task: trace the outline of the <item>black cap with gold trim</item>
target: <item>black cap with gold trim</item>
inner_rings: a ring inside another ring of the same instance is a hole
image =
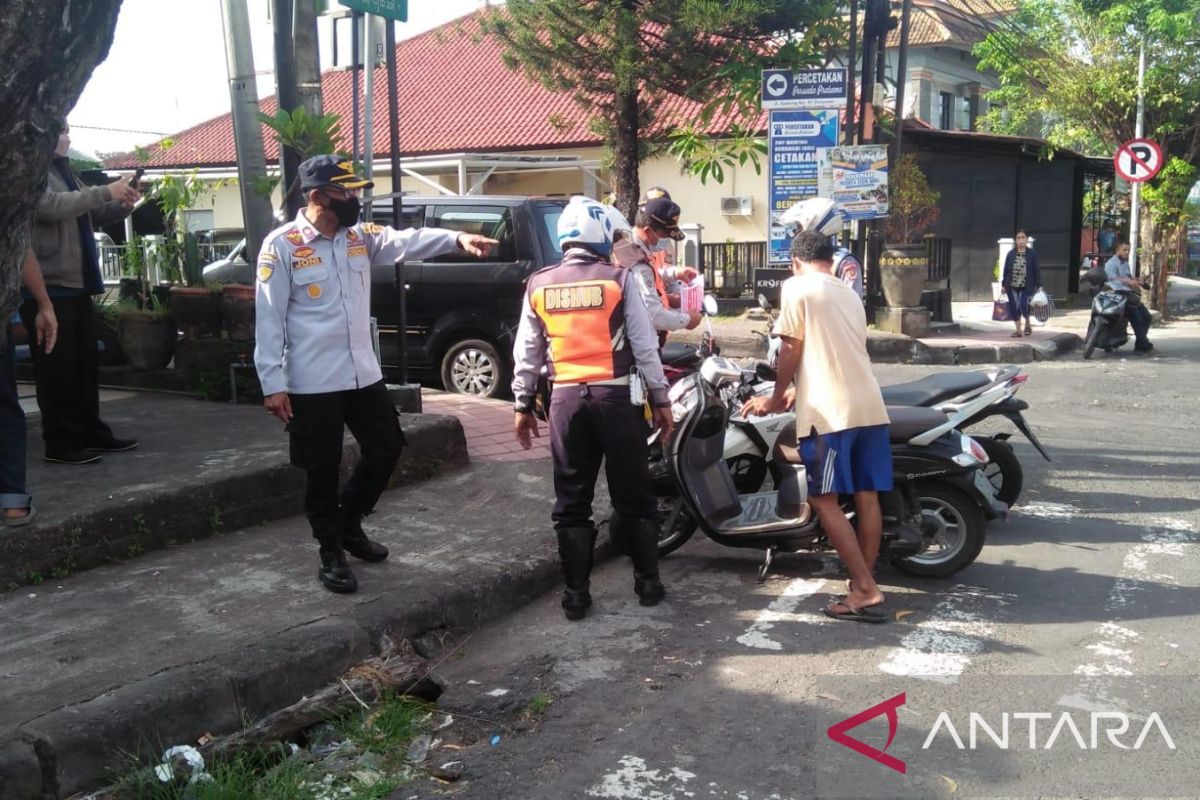
[[[648,218],[653,229],[661,235],[665,235],[677,241],[683,240],[685,236],[678,226],[681,211],[679,206],[671,200],[664,198],[657,198],[647,201],[641,210]]]
[[[319,155],[309,158],[300,164],[298,171],[302,190],[306,191],[330,185],[350,189],[373,188],[373,182],[354,174],[352,162],[336,155]]]

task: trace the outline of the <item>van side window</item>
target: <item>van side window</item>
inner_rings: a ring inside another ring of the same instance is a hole
[[[498,240],[499,244],[487,260],[493,262],[516,262],[516,252],[511,209],[503,206],[468,205],[453,206],[434,206],[424,222],[429,227],[438,227],[470,233],[479,234]],[[429,260],[435,263],[477,263],[479,259],[461,251],[455,251]]]

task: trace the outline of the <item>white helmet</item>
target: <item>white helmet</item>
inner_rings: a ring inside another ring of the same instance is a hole
[[[791,238],[803,231],[816,231],[826,236],[834,236],[841,232],[843,221],[842,215],[835,202],[826,198],[814,197],[795,203],[779,217],[779,224],[784,227],[787,237]]]
[[[613,205],[607,205],[606,208],[608,219],[611,225],[612,237],[614,240],[632,236],[632,226],[624,215]]]
[[[615,229],[613,211],[620,217],[620,213],[589,198],[574,195],[570,200],[559,217],[557,229],[559,246],[565,251],[571,245],[581,246],[603,258],[610,257]],[[629,223],[623,222],[627,229]]]

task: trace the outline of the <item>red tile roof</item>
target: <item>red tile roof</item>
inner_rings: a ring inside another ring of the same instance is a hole
[[[407,157],[444,153],[524,151],[601,145],[603,140],[588,129],[592,111],[581,107],[568,94],[554,93],[503,65],[501,44],[480,32],[480,14],[502,12],[481,10],[396,45],[399,80],[401,152]],[[151,145],[149,161],[142,162],[132,153],[107,158],[106,166],[113,169],[151,168],[235,167],[231,114],[224,114],[173,136],[174,146]],[[1003,8],[1010,0],[915,0],[911,45],[969,44],[982,39],[991,23],[971,19],[983,8]],[[324,111],[341,116],[343,136],[350,136],[352,75],[343,69],[322,74]],[[377,158],[388,157],[386,70],[376,70],[375,125],[373,150]],[[696,119],[700,106],[677,96],[666,98],[657,112],[659,130]],[[278,148],[271,132],[264,126],[262,132],[267,162],[278,162]],[[726,115],[713,120],[708,133],[724,133],[735,119]],[[274,96],[260,101],[260,109],[270,115],[277,109]],[[765,116],[758,117],[756,127],[765,129]],[[891,32],[898,44],[898,31]]]
[[[408,157],[441,153],[519,151],[602,145],[602,139],[589,130],[590,110],[582,108],[568,94],[554,93],[503,65],[501,45],[493,38],[480,35],[479,15],[488,11],[479,11],[396,45],[399,86],[401,152]],[[115,156],[105,162],[112,169],[149,168],[233,167],[236,163],[230,114],[225,114],[175,135],[173,147],[150,146],[150,161],[140,163],[133,153]],[[343,136],[350,137],[352,76],[349,71],[328,71],[322,77],[324,112],[339,114]],[[389,156],[387,117],[386,70],[381,67],[376,70],[374,152],[379,159]],[[675,96],[665,100],[657,114],[660,126],[697,117],[699,105]],[[271,132],[264,125],[262,133],[268,163],[278,160],[278,148]],[[277,110],[274,96],[260,101],[260,110],[271,115]],[[714,119],[711,132],[728,131],[730,117]]]

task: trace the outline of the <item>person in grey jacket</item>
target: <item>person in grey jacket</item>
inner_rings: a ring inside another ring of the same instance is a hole
[[[66,132],[60,135],[48,173],[47,188],[39,200],[33,232],[33,249],[59,324],[58,344],[51,352],[35,341],[30,343],[35,371],[37,401],[41,413],[46,462],[78,465],[100,461],[100,453],[129,450],[138,446],[137,440],[117,438],[100,417],[99,400],[98,360],[92,296],[104,292],[93,225],[117,222],[130,214],[141,194],[125,179],[118,179],[105,186],[85,186],[71,168],[67,156],[70,139]],[[36,300],[26,290],[19,313],[27,329],[34,331],[39,310]]]

